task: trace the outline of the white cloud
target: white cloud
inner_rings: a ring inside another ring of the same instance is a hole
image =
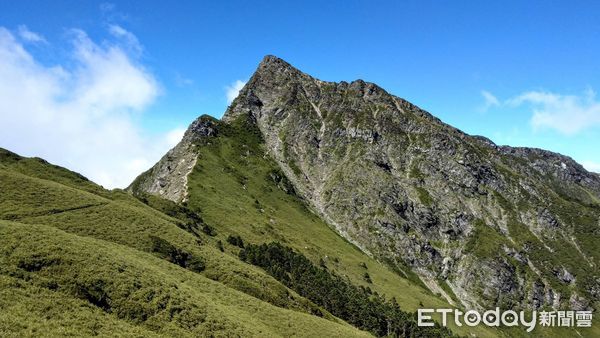
[[[173,147],[179,143],[182,139],[186,130],[186,129],[182,128],[178,128],[172,130],[165,135],[165,137],[166,143],[170,146],[168,147]]]
[[[484,112],[493,107],[501,106],[500,105],[500,103],[498,99],[491,93],[487,91],[483,90],[480,92],[484,99],[484,104],[480,107],[480,111]]]
[[[151,105],[160,92],[160,87],[154,76],[126,52],[129,41],[95,43],[82,30],[72,30],[72,60],[67,60],[64,65],[49,67],[38,62],[7,29],[0,27],[0,127],[0,146],[27,156],[39,156],[49,161],[81,173],[96,182],[110,188],[127,186],[136,176],[156,162],[173,144],[179,131],[153,137],[146,135],[136,122],[144,110]]]
[[[130,18],[125,14],[117,10],[117,6],[113,3],[108,2],[104,2],[99,5],[100,12],[105,22],[117,22],[130,21]]]
[[[581,163],[588,171],[593,172],[600,173],[600,163],[595,162],[591,161],[582,161]]]
[[[175,84],[179,87],[186,87],[190,86],[194,84],[194,82],[192,79],[184,77],[180,73],[176,72],[178,73],[175,73]]]
[[[103,2],[105,3],[101,3],[99,7],[102,12],[109,12],[114,10],[116,6],[115,5],[115,4],[107,2]]]
[[[112,23],[109,27],[109,32],[115,37],[124,41],[126,46],[127,46],[137,53],[142,53],[142,47],[135,35],[120,26]]]
[[[589,128],[600,126],[600,102],[596,101],[595,94],[592,90],[588,90],[582,96],[568,95],[562,95],[549,92],[537,91],[527,92],[507,101],[508,105],[517,106],[527,104],[531,106],[533,110],[533,114],[531,120],[531,124],[534,129],[548,128],[556,130],[561,133],[567,135],[572,135]]]
[[[32,43],[40,43],[47,44],[47,42],[45,38],[41,35],[37,33],[30,31],[27,26],[23,25],[19,25],[17,29],[17,32],[21,39],[27,42]]]
[[[226,87],[226,95],[228,104],[232,102],[238,96],[239,92],[244,86],[246,83],[245,81],[237,80],[235,82],[230,85]]]

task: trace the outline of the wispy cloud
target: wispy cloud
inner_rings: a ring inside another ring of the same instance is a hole
[[[595,162],[591,161],[582,161],[581,163],[588,171],[593,172],[600,173],[600,163]]]
[[[246,82],[241,80],[237,80],[227,87],[226,85],[226,95],[228,104],[232,102],[238,96],[239,92],[244,86]]]
[[[596,99],[594,91],[590,89],[584,92],[583,95],[564,95],[542,91],[532,91],[524,93],[507,101],[507,105],[514,106],[528,105],[532,110],[531,126],[535,129],[552,129],[566,135],[573,135],[587,129],[600,126],[600,103]]]
[[[478,109],[483,112],[484,112],[493,107],[496,107],[501,105],[499,100],[493,94],[488,91],[482,89],[481,94],[484,98],[484,102],[483,105]]]
[[[30,31],[26,25],[20,25],[17,29],[18,34],[21,39],[27,42],[36,44],[37,43],[47,44],[47,41],[41,34]]]
[[[492,107],[516,108],[521,107],[529,108],[531,113],[530,125],[534,130],[547,129],[554,130],[565,135],[574,135],[582,131],[596,127],[600,127],[600,103],[596,98],[596,94],[592,89],[588,89],[580,95],[567,95],[555,93],[547,91],[528,91],[506,100],[501,101],[490,92],[484,90],[480,92],[485,101],[480,110],[485,111]]]
[[[102,12],[109,12],[114,10],[115,8],[115,4],[107,2],[104,2],[100,4],[99,7]]]
[[[192,79],[184,77],[184,76],[177,72],[175,74],[175,84],[179,87],[185,87],[190,86],[194,84],[194,82]]]
[[[168,146],[171,148],[178,144],[182,139],[186,130],[185,128],[178,128],[172,130],[165,135],[165,139]]]
[[[125,46],[130,48],[137,53],[141,53],[143,49],[136,36],[122,27],[118,25],[114,24],[109,24],[109,32],[116,38],[123,40]]]
[[[104,2],[99,5],[99,8],[103,18],[107,22],[117,22],[128,21],[130,16],[117,10],[117,6],[113,3],[108,2]]]
[[[161,91],[159,84],[153,75],[128,51],[138,43],[136,39],[120,39],[96,43],[82,30],[72,30],[71,39],[71,60],[62,65],[48,67],[38,62],[16,38],[13,32],[0,26],[0,124],[2,128],[0,135],[0,146],[27,156],[38,156],[81,173],[106,187],[125,187],[143,170],[148,168],[164,154],[181,135],[180,129],[164,135],[151,136],[138,126],[139,114],[152,104]]]

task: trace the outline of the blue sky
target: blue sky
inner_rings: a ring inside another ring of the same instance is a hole
[[[180,136],[182,131],[196,116],[206,113],[219,118],[228,105],[228,91],[247,80],[265,54],[275,54],[315,77],[330,81],[362,79],[376,83],[390,92],[411,101],[445,121],[469,133],[483,135],[500,144],[540,147],[570,155],[591,170],[600,171],[600,98],[595,94],[600,88],[600,2],[588,1],[504,1],[495,3],[480,1],[333,1],[272,2],[260,1],[178,1],[176,5],[165,1],[123,1],[105,2],[83,1],[1,1],[0,6],[0,102],[0,121],[4,126],[0,146],[30,156],[40,156],[80,172],[107,187],[123,187],[137,174],[152,165]]]

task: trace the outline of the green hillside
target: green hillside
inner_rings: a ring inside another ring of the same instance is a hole
[[[180,220],[163,214],[121,191],[107,191],[78,175],[36,159],[25,159],[3,150],[0,154],[0,239],[0,332],[0,336],[45,335],[104,335],[151,336],[156,334],[173,336],[224,335],[249,336],[281,336],[291,332],[304,336],[324,334],[336,336],[362,336],[369,335],[350,326],[296,294],[262,271],[216,249],[215,240],[201,231],[194,236]]]
[[[220,136],[202,139],[198,144],[199,159],[189,178],[189,200],[179,205],[152,195],[140,193],[132,194],[119,190],[108,191],[77,174],[35,158],[24,158],[0,148],[0,332],[0,336],[227,336],[309,336],[330,337],[371,336],[331,314],[323,301],[310,292],[311,280],[289,283],[270,267],[239,259],[241,248],[275,242],[290,253],[327,281],[341,281],[342,288],[365,295],[372,295],[371,306],[377,306],[378,298],[401,309],[397,320],[413,321],[411,313],[422,307],[441,308],[450,307],[443,298],[428,291],[408,269],[395,271],[369,257],[338,235],[308,209],[267,154],[259,134],[244,121],[228,124],[210,119],[218,126]],[[486,337],[523,335],[523,331],[501,331],[482,327],[457,327],[450,321],[454,334]],[[436,337],[447,332],[438,328],[430,330],[407,324],[419,331],[414,335]],[[569,331],[548,331],[546,336],[560,336]],[[350,319],[359,326],[360,318]]]
[[[207,116],[202,116],[217,126],[219,136],[201,139],[198,144],[199,159],[188,179],[189,199],[185,204],[188,208],[201,214],[205,222],[215,227],[224,240],[229,235],[241,237],[245,242],[259,244],[277,241],[299,251],[314,262],[341,276],[347,276],[353,284],[368,287],[390,299],[395,298],[403,310],[413,312],[420,308],[446,308],[451,306],[441,297],[433,294],[421,285],[421,281],[408,270],[394,271],[366,255],[356,247],[341,237],[317,216],[308,209],[306,205],[294,192],[292,187],[283,174],[265,152],[264,144],[256,128],[242,119],[230,124],[224,123]],[[455,326],[452,319],[450,326],[455,332],[462,335],[475,334],[479,336],[497,336],[503,333],[482,326],[473,328]],[[237,255],[239,249],[232,245],[227,245],[225,250]],[[365,281],[365,272],[370,278],[371,282]],[[132,190],[136,191],[137,180],[132,186]]]
[[[108,191],[79,175],[36,158],[24,158],[2,149],[0,155],[0,271],[0,336],[114,335],[135,336],[207,336],[211,335],[248,336],[363,336],[370,335],[333,316],[326,310],[288,288],[260,268],[241,261],[238,257],[239,248],[227,242],[227,237],[235,232],[236,219],[231,217],[230,228],[222,226],[222,222],[212,222],[213,213],[194,207],[197,212],[153,196],[133,196],[121,190]],[[315,245],[341,245],[339,255],[354,251],[356,267],[350,267],[348,271],[358,271],[368,264],[374,279],[385,278],[384,269],[337,236],[307,210],[296,197],[288,194],[291,207],[299,212],[295,217],[308,217],[311,227],[323,233],[324,241]],[[276,237],[270,236],[248,236],[244,240],[258,243]],[[344,263],[338,258],[333,258],[339,267]],[[284,237],[278,237],[283,243],[290,244]],[[433,296],[425,296],[443,304]]]

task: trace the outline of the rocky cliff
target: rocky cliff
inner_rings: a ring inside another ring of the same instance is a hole
[[[498,306],[509,308],[567,307],[577,309],[594,307],[600,296],[600,176],[589,172],[570,158],[544,150],[498,146],[484,137],[467,135],[407,101],[392,95],[376,85],[361,80],[337,83],[321,81],[301,72],[282,60],[268,55],[222,118],[226,124],[239,119],[248,120],[259,127],[268,154],[277,162],[297,192],[315,212],[341,235],[378,260],[393,267],[401,274],[416,273],[427,287],[451,301],[468,307],[483,308]],[[178,202],[185,201],[187,176],[199,160],[196,148],[203,144],[197,141],[216,133],[209,119],[199,119],[192,124],[182,142],[172,150],[153,168],[135,181],[130,190],[154,193]]]
[[[196,149],[198,140],[204,137],[208,137],[216,135],[217,131],[211,123],[199,118],[189,126],[180,142],[172,149],[156,164],[149,170],[141,175],[136,179],[135,190],[157,195],[176,202],[185,202],[187,197],[187,182],[188,176],[192,171],[196,163],[198,155]]]

